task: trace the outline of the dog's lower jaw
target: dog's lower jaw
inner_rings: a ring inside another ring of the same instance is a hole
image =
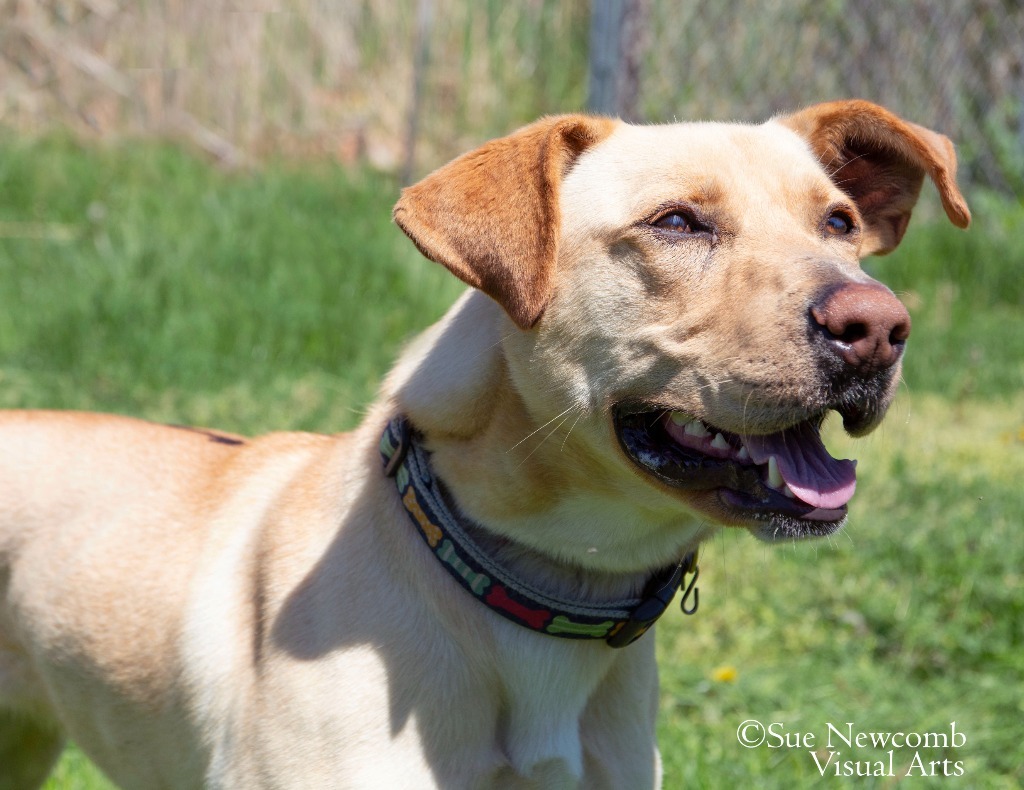
[[[778,519],[770,519],[761,524],[747,527],[748,531],[755,537],[767,543],[774,543],[786,540],[802,540],[810,538],[826,537],[842,530],[847,524],[848,516],[844,515],[841,519],[834,521],[823,521],[811,526],[790,520]]]

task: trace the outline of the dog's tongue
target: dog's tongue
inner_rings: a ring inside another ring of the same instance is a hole
[[[842,507],[852,498],[856,486],[855,461],[833,459],[821,441],[817,428],[806,422],[780,432],[765,436],[742,436],[743,441],[753,461],[758,464],[766,463],[773,454],[777,461],[780,474],[790,489],[800,500],[819,508],[833,509]]]

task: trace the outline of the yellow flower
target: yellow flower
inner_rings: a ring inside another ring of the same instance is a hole
[[[713,671],[712,675],[712,679],[717,682],[735,682],[738,674],[736,669],[732,666],[720,666]]]

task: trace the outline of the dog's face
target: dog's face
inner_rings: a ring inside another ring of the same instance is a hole
[[[697,124],[641,127],[582,117],[551,119],[471,154],[405,192],[395,217],[425,253],[498,300],[517,327],[503,343],[511,376],[537,426],[572,410],[575,457],[586,458],[587,476],[637,497],[638,485],[721,523],[748,527],[764,538],[828,534],[842,525],[855,482],[853,462],[832,459],[818,437],[822,420],[834,409],[852,435],[867,433],[880,422],[894,395],[911,320],[895,295],[860,270],[859,259],[897,246],[926,173],[936,182],[951,221],[965,227],[970,216],[953,179],[955,161],[949,141],[862,101],[818,106],[760,126]]]

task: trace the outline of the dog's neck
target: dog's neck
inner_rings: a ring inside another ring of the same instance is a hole
[[[405,414],[422,433],[436,472],[443,479],[460,510],[479,527],[481,544],[515,572],[554,586],[557,594],[603,598],[634,597],[654,574],[696,548],[706,527],[673,507],[659,509],[606,484],[599,464],[578,441],[583,427],[570,431],[570,419],[558,436],[545,437],[553,426],[536,425],[510,377],[504,346],[512,329],[498,307],[485,295],[471,290],[453,306],[445,317],[417,339],[397,365],[387,385],[392,397],[391,414]]]
[[[639,595],[605,601],[573,594],[570,598],[551,593],[549,577],[566,582],[565,568],[552,569],[550,559],[544,558],[548,573],[542,575],[537,558],[523,555],[522,547],[492,535],[462,515],[433,468],[419,432],[402,415],[390,419],[379,443],[385,474],[396,481],[399,496],[416,530],[455,580],[482,603],[506,619],[543,634],[571,639],[605,640],[610,647],[625,647],[638,639],[658,620],[689,573],[694,574],[683,595],[683,611],[696,612],[696,552],[692,552],[649,578]],[[511,570],[513,551],[516,565],[530,564],[530,575]],[[583,578],[594,574],[578,569]],[[687,600],[692,591],[694,599],[688,608]],[[541,578],[548,584],[538,585],[536,579]]]

